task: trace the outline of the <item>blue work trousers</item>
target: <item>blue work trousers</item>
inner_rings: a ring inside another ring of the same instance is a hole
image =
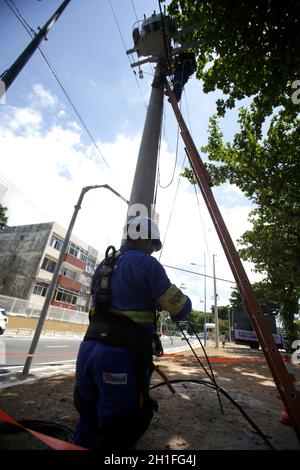
[[[106,427],[112,418],[121,417],[121,423],[116,431],[126,430],[126,422],[122,422],[122,416],[127,416],[130,411],[138,408],[139,395],[136,370],[127,349],[105,345],[97,341],[89,340],[81,343],[77,359],[75,393],[80,403],[80,418],[74,434],[74,443],[92,449],[98,448],[98,441],[99,432],[105,432]],[[136,442],[128,442],[128,449],[134,449]],[[110,442],[110,447],[114,448],[114,443]],[[120,444],[116,443],[117,449]]]

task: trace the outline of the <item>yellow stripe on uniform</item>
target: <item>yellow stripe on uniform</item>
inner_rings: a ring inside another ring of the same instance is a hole
[[[124,311],[113,308],[109,308],[111,312],[119,315],[124,315],[128,317],[137,323],[154,323],[154,312],[148,311]]]
[[[158,303],[162,309],[168,311],[171,316],[177,315],[182,309],[186,303],[188,298],[180,289],[176,287],[173,283],[170,288],[158,299]]]

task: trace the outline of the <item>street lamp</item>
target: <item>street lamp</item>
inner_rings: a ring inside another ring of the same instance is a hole
[[[219,346],[219,331],[218,312],[217,299],[216,284],[215,265],[215,259],[216,255],[213,255],[213,268],[214,288],[214,305],[215,325],[215,348],[218,348]]]
[[[207,309],[206,300],[207,296],[206,298],[206,255],[204,251],[204,264],[202,265],[195,263],[190,263],[190,264],[195,266],[204,267],[204,344],[206,347],[206,335],[207,337],[206,329],[205,324],[206,326],[206,313]]]
[[[64,240],[56,266],[49,287],[48,287],[43,306],[32,341],[24,366],[21,377],[25,379],[29,372],[31,364],[39,339],[47,314],[49,306],[51,302],[56,284],[65,255],[74,225],[84,197],[87,192],[93,189],[102,188],[108,189],[128,204],[128,201],[116,191],[105,183],[104,185],[96,185],[83,187],[76,205]]]

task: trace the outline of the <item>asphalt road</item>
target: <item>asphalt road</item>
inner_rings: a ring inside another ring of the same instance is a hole
[[[32,362],[32,366],[68,364],[75,363],[81,339],[72,337],[47,337],[41,336]],[[0,337],[0,367],[2,371],[6,370],[13,371],[23,366],[32,341],[32,337],[12,336],[14,335],[5,334]],[[162,342],[165,352],[171,352],[183,347],[186,345],[186,341],[178,337],[162,337]]]
[[[41,337],[32,362],[32,365],[36,365],[68,363],[75,362],[81,339],[80,338],[66,337],[61,338],[57,337]],[[32,341],[32,337],[5,336],[4,335],[0,337],[0,366],[2,369],[7,367],[11,369],[16,366],[22,366],[24,363]]]

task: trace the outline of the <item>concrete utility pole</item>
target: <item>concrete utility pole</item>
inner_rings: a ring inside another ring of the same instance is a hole
[[[64,0],[60,7],[56,11],[46,23],[39,31],[32,40],[26,48],[11,66],[9,69],[4,72],[0,78],[5,86],[5,91],[7,91],[10,86],[34,53],[41,43],[46,37],[47,34],[53,25],[58,19],[67,6],[70,2],[70,0]]]
[[[215,266],[215,256],[217,255],[213,255],[213,268],[214,288],[214,305],[215,325],[215,348],[219,348],[219,326],[218,315],[217,296],[216,285]]]
[[[145,18],[140,27],[133,30],[133,34],[134,47],[126,52],[128,54],[137,53],[138,57],[145,57],[132,65],[132,67],[137,67],[148,62],[152,62],[157,63],[145,122],[139,152],[130,198],[128,218],[137,214],[130,212],[132,205],[137,204],[143,204],[147,209],[147,213],[148,217],[153,217],[153,213],[155,200],[155,187],[157,171],[157,159],[159,142],[161,131],[164,91],[165,77],[171,73],[170,66],[170,59],[172,51],[171,45],[172,35],[178,32],[174,20],[170,17],[164,14],[157,14],[154,12],[151,17]]]
[[[147,112],[135,173],[130,197],[129,208],[134,204],[142,204],[147,207],[148,217],[152,217],[152,205],[154,204],[155,186],[157,170],[157,165],[158,149],[161,129],[163,106],[165,73],[163,65],[159,63],[156,68],[155,76],[152,85],[152,89]]]
[[[105,188],[110,190],[128,204],[128,201],[116,191],[108,185],[98,185],[83,187],[73,213],[59,256],[49,287],[48,287],[43,306],[32,341],[24,366],[21,376],[21,378],[26,378],[29,372],[32,361],[43,327],[48,311],[51,302],[53,297],[61,267],[65,257],[69,242],[73,229],[78,213],[81,208],[81,204],[86,193],[92,189]]]

